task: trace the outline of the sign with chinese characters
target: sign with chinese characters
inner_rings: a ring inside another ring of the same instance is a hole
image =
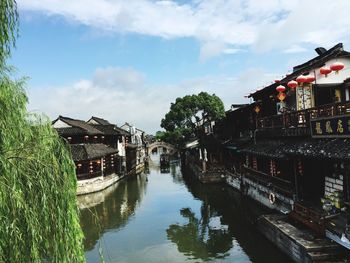
[[[318,119],[311,120],[311,131],[312,137],[319,138],[326,138],[349,137],[350,139],[350,116],[339,116],[337,117],[333,117]]]

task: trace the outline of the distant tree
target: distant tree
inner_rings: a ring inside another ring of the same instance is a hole
[[[163,140],[164,138],[165,131],[157,131],[155,135],[155,139],[158,140]]]
[[[10,49],[14,46],[17,33],[18,18],[15,0],[0,0],[0,158],[0,262],[84,262],[83,237],[79,222],[76,194],[77,185],[74,164],[67,144],[63,142],[53,128],[48,118],[29,114],[26,109],[28,100],[24,88],[24,80],[11,80],[11,71],[6,64],[6,60],[10,55]]]
[[[178,145],[182,143],[195,133],[196,123],[199,121],[205,116],[213,120],[217,120],[223,118],[225,115],[224,105],[220,98],[215,95],[216,94],[211,95],[205,92],[202,92],[197,95],[187,95],[181,98],[176,99],[175,103],[171,103],[170,110],[161,121],[161,127],[167,131],[163,136],[169,143],[178,144]]]

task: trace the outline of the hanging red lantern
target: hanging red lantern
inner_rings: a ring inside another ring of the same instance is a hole
[[[293,80],[292,80],[288,82],[287,85],[290,89],[294,89],[298,86],[298,82]]]
[[[307,78],[305,75],[301,75],[297,77],[296,80],[300,85],[301,85],[306,82]]]
[[[330,67],[330,68],[333,72],[334,70],[337,75],[338,71],[343,69],[344,68],[344,64],[340,62],[337,62],[333,63]]]
[[[279,92],[277,96],[277,98],[281,101],[283,101],[285,99],[286,95],[284,92],[286,89],[283,85],[280,85],[276,87],[276,91]]]
[[[310,83],[314,81],[315,81],[315,76],[311,75],[307,75],[306,77],[306,81],[304,82],[309,83]]]
[[[280,85],[276,87],[276,91],[279,92],[283,92],[287,89],[282,85]]]
[[[320,69],[320,74],[325,75],[326,78],[328,74],[332,72],[332,71],[329,67],[325,66],[321,68]]]

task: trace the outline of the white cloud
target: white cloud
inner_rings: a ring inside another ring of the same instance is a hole
[[[307,49],[302,47],[298,45],[293,45],[284,50],[284,53],[292,53],[290,54],[305,52],[307,51]]]
[[[325,0],[263,0],[193,0],[184,5],[174,1],[136,0],[32,0],[18,0],[19,8],[24,11],[36,11],[50,16],[55,15],[62,16],[69,20],[101,30],[111,32],[128,32],[161,37],[166,39],[186,37],[192,37],[196,39],[202,44],[201,55],[202,60],[232,50],[252,47],[258,51],[265,51],[275,49],[284,50],[297,45],[309,44],[316,45],[332,45],[336,42],[349,40],[350,33],[348,29],[350,25],[350,17],[347,13],[350,8],[350,1],[346,0],[329,1]]]
[[[175,101],[176,97],[182,97],[188,94],[196,94],[202,91],[212,94],[214,93],[222,99],[227,110],[232,103],[239,103],[248,102],[242,97],[254,90],[260,85],[266,84],[266,81],[273,79],[274,74],[268,74],[260,69],[250,69],[235,77],[219,76],[203,76],[187,80],[177,84],[167,85],[162,86],[149,84],[143,74],[130,68],[116,68],[109,67],[97,69],[91,79],[81,79],[70,85],[65,86],[43,87],[32,87],[28,89],[30,103],[28,109],[31,111],[43,112],[53,119],[60,115],[86,120],[93,115],[99,116],[119,125],[127,121],[152,134],[159,129],[160,121],[168,111],[170,107],[170,103]]]

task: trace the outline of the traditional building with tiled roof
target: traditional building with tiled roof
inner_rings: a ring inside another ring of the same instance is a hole
[[[282,212],[322,236],[326,236],[338,243],[350,249],[350,215],[346,211],[350,210],[350,53],[344,50],[341,43],[329,49],[316,48],[317,56],[293,68],[293,72],[265,87],[248,95],[255,101],[248,105],[244,105],[226,112],[226,117],[214,125],[214,133],[203,133],[200,147],[205,148],[208,153],[207,159],[200,155],[199,149],[187,149],[197,161],[207,160],[206,167],[218,166],[223,167],[228,171],[226,181],[241,192],[269,208]]]
[[[81,182],[95,178],[103,178],[110,175],[122,176],[125,172],[126,165],[125,162],[125,148],[124,150],[118,145],[123,145],[123,135],[114,128],[114,126],[107,121],[96,117],[90,119],[90,121],[94,120],[98,120],[98,122],[91,124],[82,120],[73,119],[68,117],[60,116],[52,122],[52,124],[59,134],[70,143],[71,151],[73,159],[76,165],[76,172],[78,180]],[[124,155],[124,159],[119,156],[119,151]]]

